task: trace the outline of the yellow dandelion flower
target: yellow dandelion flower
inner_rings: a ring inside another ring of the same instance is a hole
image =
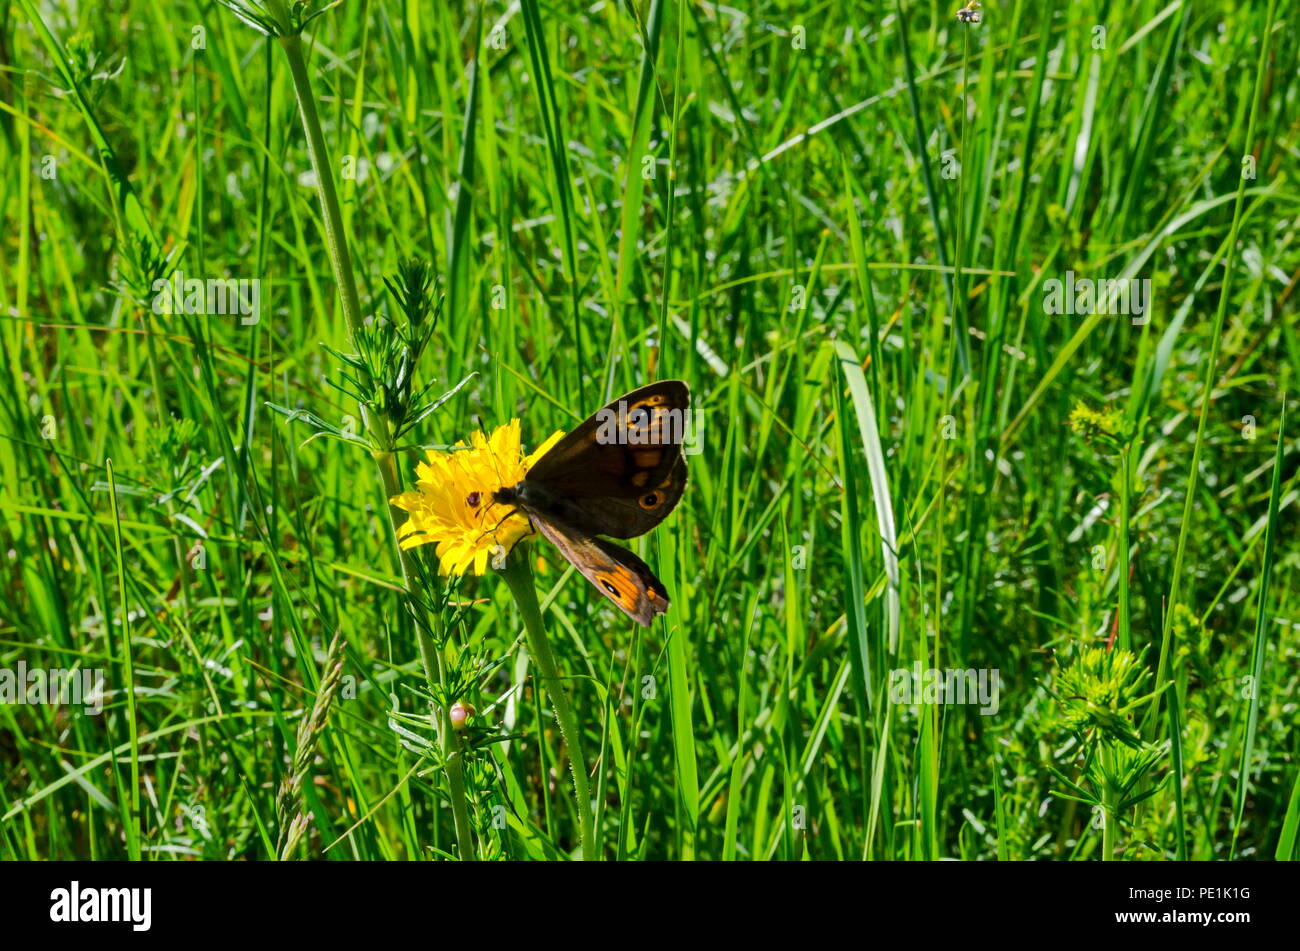
[[[531,523],[521,511],[492,501],[496,490],[518,484],[535,462],[564,435],[559,430],[528,456],[522,452],[519,420],[515,418],[486,437],[480,431],[473,434],[470,446],[460,442],[449,451],[427,451],[427,461],[416,465],[417,487],[389,499],[390,503],[408,513],[408,520],[397,529],[400,547],[407,549],[426,544],[435,544],[442,573],[461,575],[472,568],[475,574],[485,574],[491,557],[498,552],[508,552],[520,541],[533,535]]]

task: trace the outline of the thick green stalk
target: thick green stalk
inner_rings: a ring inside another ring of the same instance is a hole
[[[553,653],[543,623],[530,564],[522,551],[517,551],[507,558],[505,567],[501,572],[519,608],[525,624],[529,653],[538,670],[557,717],[563,739],[568,748],[579,819],[579,828],[582,858],[595,858],[592,802],[589,791],[587,762],[581,744],[581,732],[561,680]]]
[[[430,624],[436,625],[441,635],[442,619],[436,612],[430,617],[421,599],[411,596],[415,572],[411,554],[396,542],[396,533],[402,517],[401,511],[390,504],[388,508],[391,526],[398,552],[408,604],[416,619],[416,630],[423,668],[430,686],[445,687],[447,680],[445,656],[430,633]],[[450,710],[446,704],[439,704],[435,712],[439,745],[447,778],[461,859],[472,860],[476,858],[466,800],[460,742],[450,720]],[[391,451],[374,454],[386,495],[390,499],[401,492],[394,455]]]
[[[293,32],[278,37],[288,60],[321,202],[327,248],[347,324],[355,337],[362,329],[361,309],[334,178],[305,63],[301,37]],[[437,731],[450,793],[460,858],[476,858],[468,815],[459,745],[445,704],[436,709]],[[446,688],[445,658],[429,633],[431,620],[421,601],[412,595],[414,574],[410,554],[397,545],[408,605],[414,613],[424,671],[430,684]],[[387,422],[366,412],[363,405],[362,414],[374,445],[381,448],[373,453],[387,501],[401,491],[392,450],[392,436]],[[401,515],[389,504],[388,509],[395,542]],[[441,618],[436,616],[431,622],[440,624]]]
[[[306,135],[309,154],[316,176],[318,193],[321,200],[326,242],[345,317],[353,334],[362,327],[362,315],[336,188],[319,118],[308,78],[301,37],[295,33],[278,37],[286,54]]]
[[[1116,835],[1118,824],[1118,816],[1113,810],[1112,804],[1108,802],[1103,807],[1103,834],[1102,861],[1113,861],[1117,840]]]
[[[1118,571],[1119,597],[1117,627],[1119,649],[1132,651],[1131,624],[1130,557],[1130,522],[1132,477],[1130,473],[1130,462],[1131,446],[1125,445],[1121,451],[1120,485],[1118,495],[1120,507],[1120,521]]]
[[[1099,752],[1103,765],[1103,784],[1102,795],[1103,829],[1102,861],[1113,861],[1114,857],[1119,823],[1119,811],[1118,807],[1119,793],[1112,787],[1112,779],[1114,775],[1114,755],[1104,742]]]

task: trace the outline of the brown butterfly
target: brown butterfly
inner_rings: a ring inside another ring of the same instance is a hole
[[[493,501],[522,509],[542,535],[601,592],[634,620],[646,626],[669,605],[667,590],[647,565],[633,553],[596,535],[625,539],[638,536],[657,526],[680,501],[688,477],[682,449],[689,403],[689,388],[679,380],[651,383],[615,400],[563,437],[530,468],[524,481],[494,491]]]

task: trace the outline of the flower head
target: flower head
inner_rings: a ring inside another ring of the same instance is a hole
[[[1112,450],[1122,447],[1133,435],[1134,427],[1121,410],[1112,408],[1099,410],[1088,406],[1081,401],[1077,401],[1068,421],[1072,429],[1086,441],[1097,443]]]
[[[1150,700],[1153,694],[1142,695],[1151,675],[1140,656],[1123,649],[1111,650],[1096,647],[1086,649],[1069,665],[1057,672],[1057,686],[1062,704],[1064,724],[1076,730],[1098,730],[1108,739],[1132,747],[1140,745],[1142,740],[1133,722],[1133,709]]]
[[[408,519],[396,532],[402,549],[435,543],[442,573],[460,575],[472,568],[475,574],[484,574],[492,554],[508,552],[520,541],[534,534],[527,516],[513,507],[493,501],[495,491],[518,484],[536,461],[555,444],[564,433],[558,430],[529,456],[522,452],[519,420],[515,418],[486,437],[480,431],[473,434],[469,447],[460,442],[449,451],[427,451],[427,461],[417,465],[417,487],[390,499],[391,504],[409,513]]]

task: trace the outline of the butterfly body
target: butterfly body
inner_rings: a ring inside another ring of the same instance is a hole
[[[668,592],[646,564],[633,553],[598,536],[626,539],[641,535],[660,523],[679,501],[686,485],[686,465],[682,450],[689,399],[688,387],[680,381],[660,381],[635,390],[606,406],[570,432],[533,465],[522,482],[495,490],[492,501],[517,507],[527,515],[540,533],[602,593],[642,626],[667,609]]]
[[[579,514],[577,505],[572,501],[556,495],[545,485],[524,480],[513,487],[500,489],[493,493],[494,503],[518,506],[530,515],[550,520],[573,521],[575,516]]]

